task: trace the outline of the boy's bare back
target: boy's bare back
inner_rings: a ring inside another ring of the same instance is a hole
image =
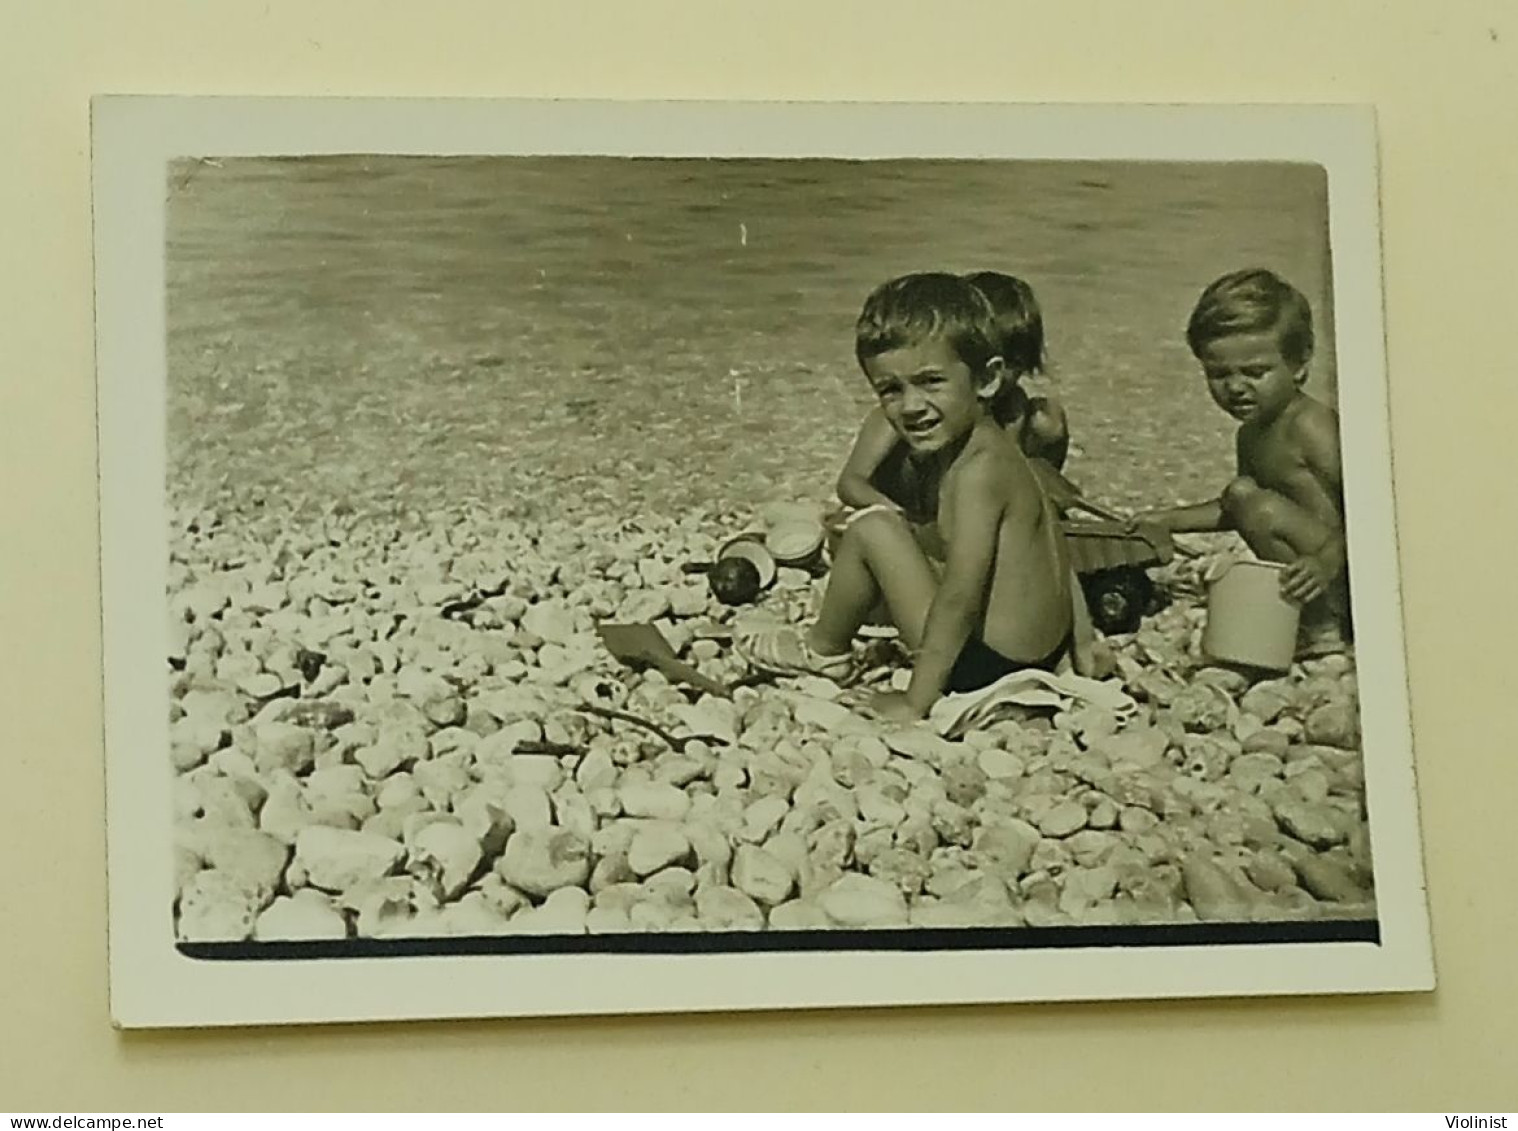
[[[967,575],[988,577],[977,634],[985,644],[1007,657],[1032,661],[1048,655],[1063,643],[1070,630],[1069,564],[1066,547],[1057,529],[1057,519],[1024,456],[1006,442],[1000,430],[993,424],[976,428],[938,483],[938,524],[948,552],[943,585],[950,587],[957,562]]]

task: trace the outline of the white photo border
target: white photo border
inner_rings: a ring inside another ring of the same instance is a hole
[[[107,96],[92,105],[111,1008],[116,1025],[129,1028],[404,1019],[1412,991],[1432,990],[1434,973],[1418,824],[1399,583],[1383,332],[1375,122],[1368,107],[639,102]],[[1380,941],[936,951],[856,950],[721,953],[543,953],[212,962],[186,957],[173,938],[168,716],[164,681],[166,562],[165,192],[167,163],[179,157],[345,154],[1225,161],[1313,163],[1327,170],[1338,385],[1366,779]]]

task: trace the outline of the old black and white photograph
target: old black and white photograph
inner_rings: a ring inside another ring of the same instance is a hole
[[[114,1012],[127,1025],[1396,990],[1432,985],[1407,715],[1383,368],[1373,121],[1346,109],[634,105],[117,99],[97,101],[95,174]]]

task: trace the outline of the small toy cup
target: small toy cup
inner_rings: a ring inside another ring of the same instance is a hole
[[[793,519],[777,524],[766,537],[765,543],[776,562],[789,567],[807,569],[815,567],[820,561],[825,538],[825,531],[822,523],[812,519]]]

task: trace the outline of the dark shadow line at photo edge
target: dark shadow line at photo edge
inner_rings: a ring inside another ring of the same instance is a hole
[[[630,955],[673,955],[840,951],[902,952],[1081,949],[1347,943],[1382,944],[1378,920],[1344,920],[1327,922],[1247,924],[1188,924],[1112,927],[900,929],[640,934],[438,937],[432,938],[178,942],[175,948],[187,958],[206,961],[294,961],[298,960],[577,954]]]

